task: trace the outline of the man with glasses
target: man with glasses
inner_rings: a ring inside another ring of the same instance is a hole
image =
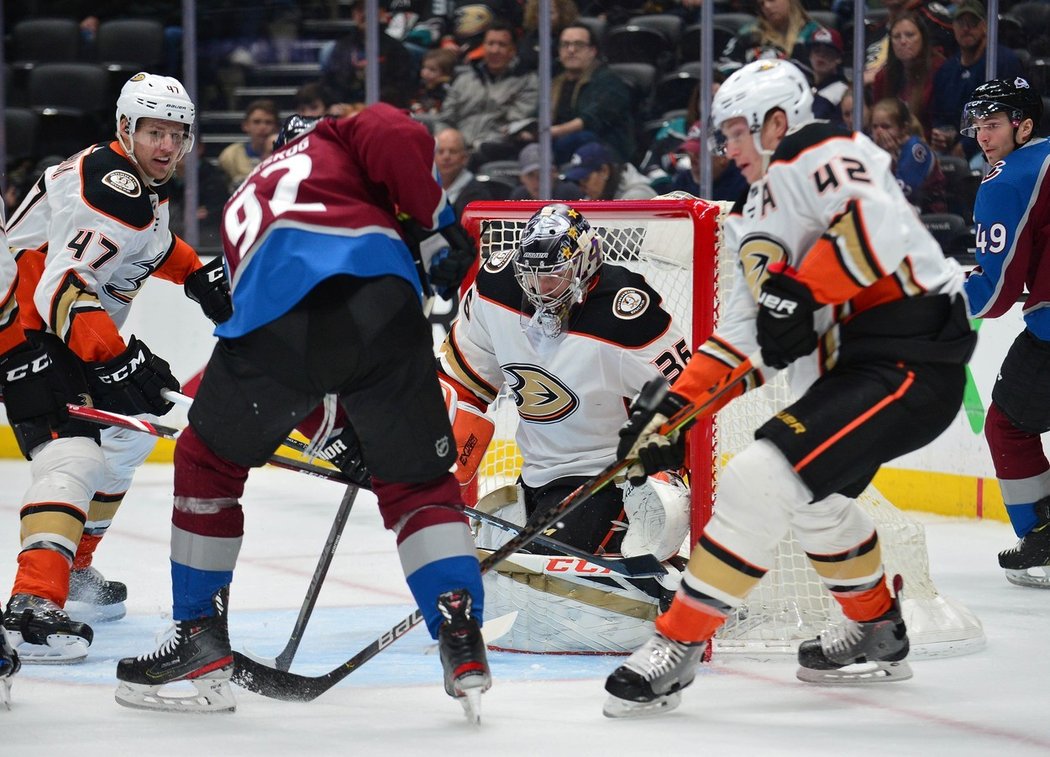
[[[117,412],[152,417],[172,408],[160,391],[180,388],[167,363],[133,335],[127,340],[119,333],[133,300],[148,277],[155,276],[182,285],[214,321],[227,315],[230,303],[221,278],[209,275],[193,249],[169,231],[167,182],[174,175],[178,161],[192,148],[195,107],[179,80],[140,72],[124,84],[116,104],[116,139],[91,146],[46,170],[8,221],[8,243],[16,255],[20,281],[17,294],[20,320],[30,344],[45,351],[61,373],[66,390],[82,403]],[[156,439],[146,434],[91,425],[54,413],[12,424],[22,452],[32,463],[32,482],[23,499],[21,514],[21,553],[3,630],[25,663],[80,661],[93,639],[89,623],[123,617],[126,585],[105,579],[91,566],[93,552],[108,528],[131,483],[134,472],[151,450]]]
[[[930,144],[937,153],[965,155],[968,160],[980,152],[976,141],[965,136],[960,138],[958,127],[959,118],[974,89],[985,81],[987,36],[986,10],[980,0],[964,0],[957,5],[953,15],[953,32],[960,49],[947,60],[935,75],[931,108],[933,126],[930,137]],[[1022,74],[1022,66],[1016,53],[999,43],[996,49],[998,77],[1009,81]]]
[[[559,41],[559,58],[564,70],[552,82],[551,94],[552,106],[552,122],[551,131],[555,160],[559,164],[567,161],[580,145],[593,141],[604,142],[614,149],[622,160],[629,161],[633,159],[636,146],[634,136],[633,98],[630,86],[605,66],[601,60],[598,47],[591,30],[583,24],[572,24],[562,30]]]

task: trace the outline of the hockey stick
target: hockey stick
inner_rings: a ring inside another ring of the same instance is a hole
[[[625,576],[635,578],[653,577],[667,574],[666,568],[652,554],[645,554],[632,557],[609,559],[589,553],[558,540],[541,535],[534,538],[535,542],[568,555]],[[517,534],[522,531],[522,527],[491,514],[465,505],[464,510],[468,517],[483,522],[488,523],[506,532]]]
[[[261,665],[239,653],[234,652],[235,668],[232,681],[248,690],[278,700],[308,702],[320,696],[421,622],[422,614],[416,610],[335,669],[319,676],[303,676]],[[617,460],[546,511],[544,519],[526,527],[480,563],[481,572],[485,573],[535,539],[567,514],[587,501],[629,467],[633,460]],[[704,412],[733,388],[763,366],[758,352],[709,389],[707,398],[699,403],[690,403],[660,427],[659,433],[665,435],[679,429]]]

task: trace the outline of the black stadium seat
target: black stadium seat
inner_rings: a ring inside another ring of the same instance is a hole
[[[28,90],[29,105],[40,117],[39,151],[43,154],[55,154],[68,155],[112,133],[115,129],[112,119],[114,103],[109,91],[109,77],[105,69],[94,64],[78,63],[48,63],[35,66],[29,73]]]

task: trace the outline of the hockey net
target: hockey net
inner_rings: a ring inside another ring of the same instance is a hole
[[[722,220],[729,207],[696,199],[662,199],[646,201],[582,201],[572,203],[601,234],[605,260],[640,272],[663,297],[663,302],[695,345],[711,332],[735,274],[734,256],[721,245]],[[735,652],[758,658],[793,653],[800,642],[843,620],[839,606],[827,593],[798,543],[790,535],[779,545],[774,566],[715,637],[718,653]],[[903,609],[915,658],[963,654],[983,647],[984,637],[980,622],[965,607],[939,594],[930,576],[923,526],[895,507],[871,485],[858,500],[875,520],[888,574],[901,574],[905,583]],[[755,428],[792,400],[782,374],[770,384],[743,396],[719,412],[716,421],[703,420],[691,430],[688,464],[694,499],[692,533],[697,536],[710,515],[719,471],[732,456],[752,441]],[[545,204],[538,202],[484,202],[469,205],[462,222],[479,243],[481,256],[514,249],[527,219]],[[503,392],[491,409],[497,430],[477,479],[477,498],[516,481],[522,463],[514,441],[518,418],[514,402]]]

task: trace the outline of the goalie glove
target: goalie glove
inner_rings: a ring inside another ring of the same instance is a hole
[[[228,280],[226,275],[221,254],[188,276],[184,284],[184,289],[186,296],[200,305],[204,314],[216,324],[221,324],[232,316],[232,305]]]
[[[626,471],[629,482],[637,486],[643,483],[647,476],[663,470],[678,470],[684,463],[684,428],[678,429],[666,436],[658,433],[658,429],[671,417],[689,404],[685,398],[669,390],[667,383],[661,376],[647,382],[633,401],[629,410],[629,418],[619,432],[620,441],[617,450],[617,459],[633,461]]]
[[[762,361],[767,365],[776,369],[783,369],[796,360],[813,352],[817,346],[817,336],[814,324],[814,312],[820,307],[808,286],[797,277],[797,272],[781,262],[769,265],[770,274],[762,285],[758,303],[759,308],[756,320],[757,340],[761,350]]]
[[[16,424],[46,418],[52,426],[63,423],[68,417],[66,406],[68,400],[64,384],[56,374],[57,370],[46,347],[42,346],[35,347],[27,343],[11,351],[0,360],[0,387],[3,393],[7,416],[11,423]]]
[[[92,374],[90,382],[95,403],[99,408],[129,414],[148,413],[162,415],[172,409],[173,403],[160,396],[163,389],[180,390],[180,384],[172,374],[168,362],[154,355],[137,337],[132,336],[125,351],[110,360],[91,364]]]

